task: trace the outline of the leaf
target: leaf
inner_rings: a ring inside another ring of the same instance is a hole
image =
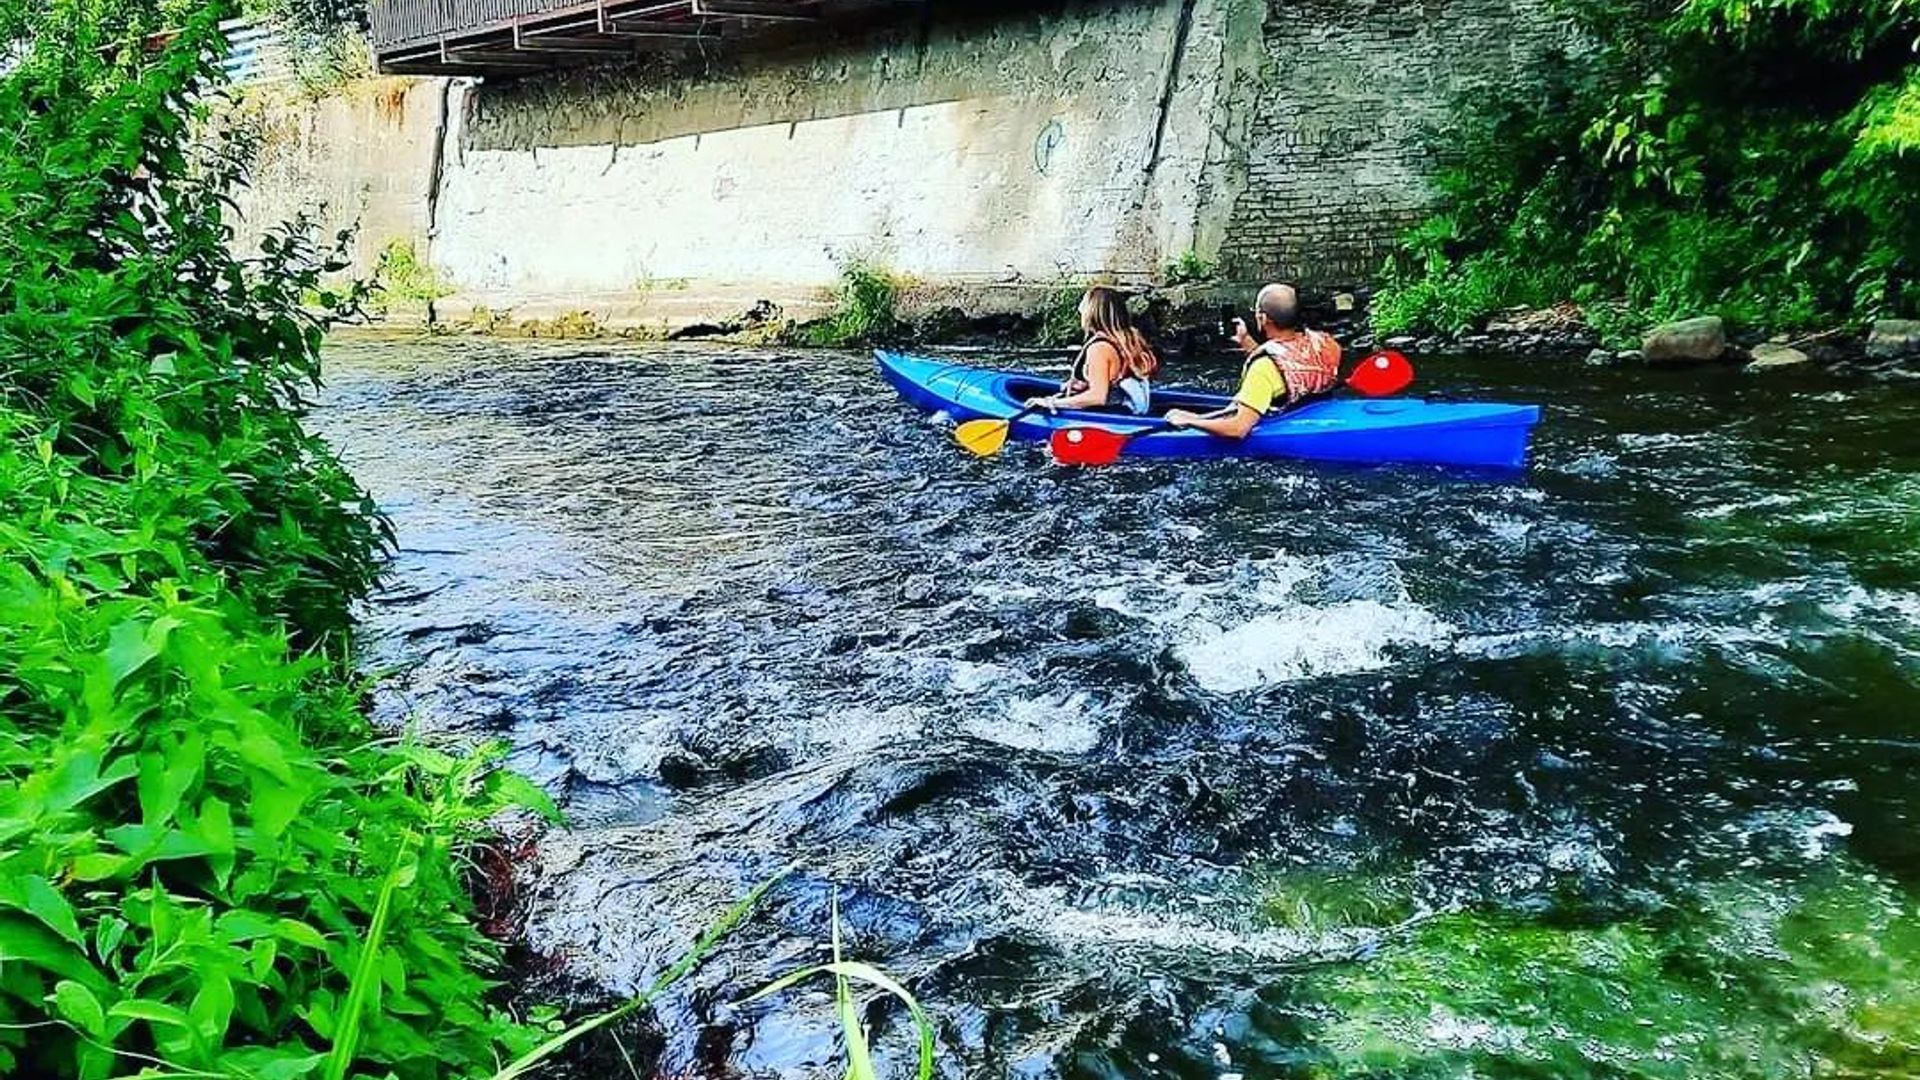
[[[546,791],[519,773],[501,768],[489,775],[487,783],[494,797],[502,807],[517,807],[536,813],[548,822],[557,825],[564,823],[564,817]]]
[[[138,621],[128,620],[115,625],[109,632],[109,642],[103,651],[111,686],[117,690],[124,681],[142,667],[159,656],[159,650],[149,641],[146,624]]]
[[[410,846],[403,845],[382,884],[351,979],[325,1070],[326,1080],[345,1080],[356,1058],[369,997],[377,993],[379,963],[396,891],[403,886],[403,869],[413,864]]]
[[[320,932],[308,924],[286,917],[276,923],[275,932],[278,937],[291,943],[324,952],[327,948],[327,940]]]
[[[73,880],[90,883],[107,880],[118,876],[132,860],[123,855],[97,852],[76,857],[71,864],[69,875]]]
[[[57,813],[74,808],[137,773],[137,761],[130,755],[119,757],[102,772],[98,753],[82,749],[71,754],[62,762],[51,780],[45,797],[47,811]]]
[[[110,1017],[142,1021],[153,1024],[179,1028],[183,1030],[192,1030],[192,1024],[186,1013],[174,1006],[150,999],[132,998],[115,1003],[107,1012]]]
[[[229,944],[236,944],[276,934],[278,922],[270,916],[247,909],[233,909],[223,913],[215,920],[215,932],[221,942]]]
[[[195,1031],[210,1044],[217,1045],[223,1042],[235,1005],[234,991],[227,975],[219,972],[205,974],[189,1008],[188,1015]]]
[[[230,810],[224,801],[210,795],[202,804],[196,827],[197,837],[207,848],[209,862],[221,887],[225,888],[235,864],[235,835]]]
[[[306,787],[277,783],[263,778],[255,783],[249,806],[249,811],[255,831],[269,838],[280,836],[298,815],[308,793]]]
[[[263,733],[253,731],[237,741],[236,750],[245,762],[265,772],[283,784],[291,784],[294,778],[285,756],[284,749],[278,741]]]
[[[255,981],[264,984],[273,969],[278,957],[278,941],[272,938],[263,938],[254,942],[249,955],[249,971]]]
[[[196,731],[188,731],[178,740],[166,746],[165,752],[149,752],[140,756],[139,793],[144,824],[151,826],[166,825],[176,812],[183,797],[199,781],[205,758],[205,739]]]
[[[113,915],[104,915],[95,924],[94,944],[95,954],[101,964],[109,964],[122,943],[130,926],[125,920]]]
[[[96,1039],[104,1038],[106,1034],[106,1016],[98,998],[89,989],[74,980],[59,980],[51,997],[55,1008],[59,1014],[87,1035]]]
[[[84,949],[85,940],[80,930],[73,908],[65,896],[45,879],[37,875],[22,875],[18,880],[24,909],[58,933],[64,939]]]
[[[105,990],[108,983],[79,950],[37,922],[32,922],[0,914],[0,967],[9,962],[25,963],[50,973],[72,979],[99,991]]]

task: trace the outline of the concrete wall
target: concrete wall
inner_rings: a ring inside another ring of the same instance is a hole
[[[481,84],[424,82],[396,91],[392,82],[280,115],[246,215],[248,227],[322,200],[335,220],[360,216],[363,261],[395,238],[415,239],[448,284],[489,307],[657,295],[662,282],[687,282],[729,297],[760,292],[778,298],[832,281],[838,259],[864,255],[931,282],[1045,282],[1096,274],[1144,278],[1187,251],[1222,260],[1227,274],[1335,285],[1366,278],[1429,198],[1426,130],[1442,123],[1457,89],[1510,74],[1561,37],[1542,0],[1064,0],[932,16],[928,6],[865,29],[816,30],[752,49]]]
[[[1195,222],[1228,192],[1201,184],[1212,145],[1205,117],[1218,91],[1219,54],[1236,11],[1257,34],[1258,4],[1199,0],[1194,32],[1202,73],[1180,80],[1157,159],[1154,145],[1181,12],[1180,3],[1108,2],[922,24],[903,18],[874,32],[663,71],[605,72],[484,89],[476,93],[445,182],[435,258],[458,284],[483,290],[619,289],[641,280],[678,277],[751,283],[830,280],[840,257],[869,254],[906,273],[940,279],[1046,278],[1106,271],[1143,275],[1195,243]]]
[[[354,227],[353,271],[362,277],[372,272],[382,248],[393,241],[413,242],[424,257],[433,198],[435,156],[445,85],[397,78],[359,82],[343,94],[317,101],[256,96],[226,121],[255,127],[260,143],[249,188],[239,199],[241,210],[233,222],[239,247],[253,251],[266,230],[304,213],[312,216],[329,240],[338,230]]]

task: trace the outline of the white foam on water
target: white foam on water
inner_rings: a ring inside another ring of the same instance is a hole
[[[1737,652],[1742,647],[1782,645],[1788,637],[1765,620],[1756,620],[1753,627],[1735,627],[1676,622],[1632,622],[1580,624],[1461,638],[1456,648],[1461,654],[1496,659],[1559,651],[1572,645],[1608,649],[1647,649],[1664,651],[1677,659],[1709,645]],[[1760,632],[1763,625],[1774,632]]]
[[[1854,828],[1852,824],[1841,819],[1830,812],[1822,811],[1816,820],[1805,826],[1801,833],[1801,854],[1809,860],[1817,860],[1828,854],[1831,842],[1843,839],[1852,835]]]
[[[1454,634],[1453,626],[1418,606],[1356,600],[1320,607],[1297,605],[1291,610],[1262,615],[1229,629],[1203,624],[1193,638],[1176,647],[1176,653],[1199,685],[1215,693],[1235,693],[1302,679],[1381,669],[1390,665],[1392,650],[1411,645],[1436,645]]]
[[[1117,950],[1190,956],[1197,952],[1218,958],[1281,964],[1349,955],[1379,940],[1382,932],[1371,928],[1345,928],[1313,932],[1281,928],[1233,928],[1167,911],[1079,907],[1069,903],[1057,889],[1033,889],[1008,898],[1020,912],[1022,921],[1063,947],[1094,950],[1101,956]]]
[[[1487,530],[1488,534],[1497,539],[1512,544],[1518,544],[1526,540],[1534,528],[1534,522],[1510,515],[1477,510],[1468,512],[1471,518]]]
[[[1754,510],[1795,505],[1800,500],[1799,496],[1783,493],[1774,493],[1757,498],[1727,503],[1691,511],[1690,516],[1699,519],[1721,519]]]
[[[882,709],[860,708],[844,710],[819,717],[808,726],[809,737],[817,745],[838,751],[855,752],[922,739],[926,728],[925,718],[918,708],[908,705],[897,705]]]
[[[1651,432],[1647,433],[1630,433],[1618,434],[1616,441],[1621,448],[1633,451],[1677,449],[1702,445],[1710,441],[1712,435],[1705,433]]]
[[[1619,471],[1618,463],[1613,456],[1595,451],[1576,458],[1564,465],[1564,471],[1571,475],[1585,477],[1591,479],[1605,479],[1614,477]]]
[[[953,691],[964,694],[977,694],[996,689],[1005,689],[1029,685],[1032,679],[1020,672],[1001,665],[954,659],[944,661],[946,683]]]
[[[1061,754],[1087,753],[1097,746],[1104,718],[1087,693],[1074,693],[1063,697],[1009,700],[999,712],[968,714],[961,724],[962,730],[979,738],[1018,749]]]
[[[1301,597],[1302,587],[1326,575],[1332,560],[1282,554],[1241,565],[1223,580],[1195,583],[1168,571],[1101,583],[1091,596],[1097,606],[1161,628],[1175,654],[1200,686],[1214,693],[1235,693],[1302,679],[1379,669],[1390,665],[1393,649],[1410,645],[1432,645],[1450,638],[1455,628],[1409,600],[1395,565],[1386,564],[1377,592],[1385,597],[1317,603]]]

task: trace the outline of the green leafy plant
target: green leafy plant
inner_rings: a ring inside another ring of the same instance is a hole
[[[1576,60],[1554,55],[1501,89],[1469,94],[1436,140],[1446,162],[1436,214],[1411,234],[1389,268],[1374,307],[1378,328],[1460,330],[1503,308],[1566,302],[1617,306],[1616,335],[1682,314],[1719,313],[1738,324],[1784,328],[1910,312],[1920,308],[1920,89],[1920,10],[1904,0],[1688,0],[1677,8],[1633,0],[1566,0],[1562,7],[1582,32],[1588,50]]]
[[[432,266],[420,258],[415,242],[406,238],[394,238],[382,250],[374,272],[372,291],[376,301],[382,308],[396,301],[425,303],[451,295],[454,290],[444,282]]]
[[[1213,279],[1218,269],[1218,264],[1203,257],[1196,251],[1190,249],[1163,267],[1161,278],[1167,285],[1177,285],[1203,282]]]
[[[1079,342],[1084,335],[1079,308],[1085,294],[1085,287],[1076,283],[1064,282],[1050,292],[1040,312],[1039,322],[1035,334],[1035,344],[1043,346],[1068,346]]]
[[[372,503],[303,421],[328,316],[301,306],[313,297],[350,312],[361,293],[321,287],[343,262],[296,223],[269,236],[257,258],[239,259],[226,247],[225,203],[245,171],[245,140],[217,141],[202,127],[221,46],[217,7],[191,17],[157,51],[142,45],[162,17],[151,9],[8,0],[0,21],[24,47],[0,81],[0,794],[0,1072],[39,1077],[109,1077],[139,1072],[252,1077],[481,1075],[539,1037],[488,1002],[497,951],[471,924],[460,853],[487,817],[510,805],[549,806],[490,751],[462,759],[380,738],[366,724],[346,651],[352,606],[375,581],[389,536]]]
[[[825,319],[804,329],[804,339],[809,344],[826,347],[844,347],[881,341],[900,330],[896,307],[904,284],[901,278],[877,263],[856,257],[843,264],[832,311]]]

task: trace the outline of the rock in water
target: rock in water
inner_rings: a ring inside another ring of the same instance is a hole
[[[1752,359],[1745,369],[1750,372],[1758,372],[1807,364],[1810,360],[1809,354],[1783,344],[1769,342],[1755,347],[1752,351]]]
[[[1642,351],[1648,364],[1665,364],[1707,362],[1720,359],[1726,354],[1727,344],[1723,320],[1716,316],[1706,316],[1661,325],[1647,332],[1643,339]]]
[[[1585,359],[1585,363],[1590,366],[1604,366],[1611,365],[1615,360],[1615,356],[1612,351],[1602,348],[1595,348],[1590,351]]]
[[[1866,354],[1869,358],[1879,360],[1891,360],[1920,357],[1920,320],[1883,319],[1875,322],[1871,328],[1866,347]]]

